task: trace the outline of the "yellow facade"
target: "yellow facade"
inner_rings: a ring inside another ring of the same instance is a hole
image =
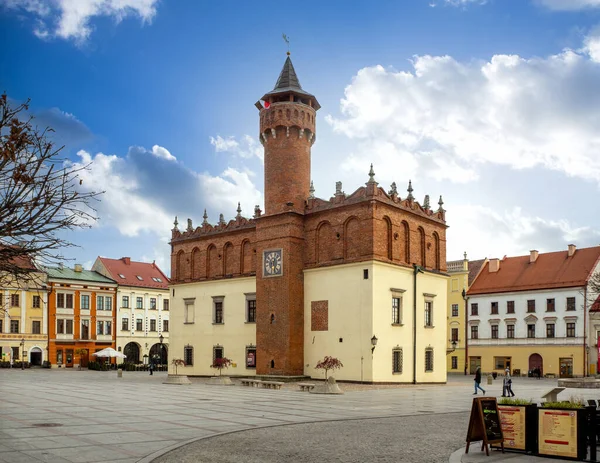
[[[584,372],[584,348],[580,345],[527,345],[519,346],[510,345],[500,346],[469,346],[469,358],[474,362],[478,362],[483,373],[503,373],[505,368],[509,366],[514,377],[518,375],[514,371],[519,370],[519,376],[527,376],[529,369],[531,356],[540,355],[542,362],[542,375],[553,375],[560,377],[583,376]]]
[[[47,317],[48,310],[47,303],[46,274],[39,272],[31,273],[20,285],[8,278],[3,278],[4,285],[0,289],[0,319],[1,323],[0,338],[0,348],[2,349],[0,361],[9,362],[19,361],[23,358],[28,362],[41,366],[47,358],[48,350]]]
[[[326,356],[337,357],[345,367],[332,373],[336,379],[354,381],[411,383],[416,379],[417,383],[446,383],[445,354],[446,276],[429,272],[417,274],[416,363],[416,378],[414,378],[413,345],[414,276],[413,269],[373,261],[307,270],[304,272],[305,284],[305,341],[304,346],[305,374],[315,378],[324,378],[323,372],[315,369],[315,364]],[[327,330],[313,330],[311,317],[312,303],[318,301],[327,301],[328,313]],[[392,323],[392,297],[401,299],[401,323]],[[431,326],[425,326],[425,302],[432,302],[433,316]],[[393,351],[401,352],[401,372],[393,372]],[[432,350],[433,368],[428,370],[425,364],[426,350]],[[378,339],[376,347],[372,352],[371,339],[374,335]],[[364,278],[364,270],[368,270],[368,278]]]
[[[450,276],[447,287],[447,341],[446,368],[448,373],[457,373],[464,374],[467,368],[466,359],[466,344],[467,340],[465,334],[466,323],[465,302],[463,295],[463,290],[468,291],[468,277],[469,273],[468,264],[468,259],[458,261],[448,262],[448,272]],[[455,347],[452,342],[453,338],[456,342]]]

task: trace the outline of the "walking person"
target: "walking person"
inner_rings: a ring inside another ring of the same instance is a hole
[[[510,370],[507,368],[505,372],[505,380],[504,378],[505,385],[505,390],[503,390],[503,397],[505,392],[506,392],[506,396],[514,397],[515,395],[512,389],[512,379],[510,374]]]
[[[149,371],[150,373],[148,374],[153,375],[153,369],[154,365],[153,363],[153,359],[151,358],[149,366]]]
[[[484,395],[486,393],[484,389],[480,386],[481,380],[481,371],[480,367],[477,367],[474,379],[474,383],[475,391],[473,395],[477,395],[477,390],[480,389]]]

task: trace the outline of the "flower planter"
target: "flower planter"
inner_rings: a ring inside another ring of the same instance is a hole
[[[334,377],[330,377],[322,384],[318,384],[308,392],[315,394],[345,394],[339,387],[336,382]]]
[[[180,385],[190,385],[192,384],[188,377],[186,375],[182,375],[169,374],[168,373],[167,380],[163,382],[163,384]]]
[[[217,376],[215,377],[211,377],[208,382],[207,384],[210,385],[232,386],[234,385],[234,384],[228,376]]]

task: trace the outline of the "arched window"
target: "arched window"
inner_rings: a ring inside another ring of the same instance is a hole
[[[176,279],[180,281],[184,281],[183,268],[183,262],[184,252],[185,251],[181,250],[177,253],[176,258],[176,262],[175,266],[176,274]]]
[[[433,233],[434,249],[434,269],[439,270],[440,270],[440,263],[441,259],[440,254],[440,240],[439,236],[436,231]]]
[[[407,263],[411,263],[410,246],[410,229],[408,223],[405,221],[402,222],[404,234],[404,261]]]
[[[389,260],[393,260],[392,243],[392,223],[390,218],[386,216],[385,215],[384,220],[386,228],[385,233],[386,231],[386,245],[387,249],[386,256]]]
[[[418,227],[419,237],[419,244],[420,242],[419,257],[420,261],[419,264],[423,267],[427,266],[426,265],[426,256],[425,237],[425,233],[422,227]]]

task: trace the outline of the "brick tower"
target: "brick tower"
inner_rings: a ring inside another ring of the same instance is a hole
[[[320,106],[315,97],[302,89],[288,53],[288,55],[274,89],[263,96],[264,106],[258,101],[256,105],[260,112],[260,138],[264,148],[264,170],[265,214],[257,219],[256,229],[258,262],[256,275],[257,321],[256,343],[257,347],[257,375],[267,374],[291,376],[303,374],[304,352],[304,295],[303,276],[304,254],[304,219],[305,203],[309,195],[310,181],[311,147],[315,140],[315,116]]]

